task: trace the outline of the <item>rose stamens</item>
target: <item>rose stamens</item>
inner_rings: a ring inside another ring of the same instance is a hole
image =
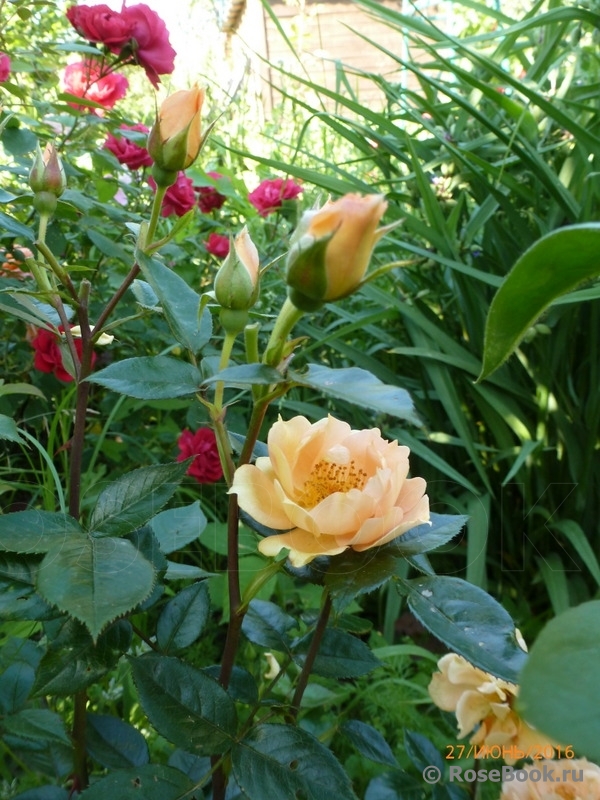
[[[322,459],[314,467],[311,477],[305,481],[303,488],[297,499],[297,503],[304,508],[312,508],[328,496],[336,492],[347,492],[353,489],[362,490],[368,478],[367,473],[362,469],[357,469],[355,461],[351,460],[348,464],[339,464]]]

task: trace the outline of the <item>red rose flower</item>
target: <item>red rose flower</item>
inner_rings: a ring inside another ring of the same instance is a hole
[[[195,456],[194,460],[188,469],[187,474],[194,478],[200,483],[213,483],[219,481],[223,475],[215,434],[212,429],[206,427],[199,429],[194,433],[187,429],[182,432],[178,440],[178,445],[180,453],[177,457],[177,462]]]
[[[72,382],[73,378],[66,370],[63,363],[62,356],[58,343],[59,337],[51,331],[41,328],[30,342],[35,351],[34,362],[34,367],[40,371],[46,373],[53,373],[55,377],[64,382]],[[74,338],[75,348],[80,359],[82,351],[82,342],[80,338]],[[92,368],[96,359],[96,355],[92,353]]]
[[[70,7],[66,13],[67,18],[79,34],[91,42],[106,44],[111,51],[118,53],[131,38],[132,34],[131,24],[118,12],[114,11],[104,4],[94,6],[82,5]]]
[[[116,136],[109,134],[103,146],[112,152],[121,164],[125,164],[129,169],[133,170],[138,169],[144,166],[150,166],[153,162],[146,148],[139,145],[124,136]],[[139,131],[147,134],[149,130],[146,126],[139,124],[131,126],[123,124],[120,129],[126,130]]]
[[[161,208],[161,215],[165,217],[175,214],[178,216],[182,216],[196,206],[196,197],[193,188],[193,181],[187,177],[183,171],[179,171],[176,182],[167,189]],[[154,191],[156,191],[156,184],[153,178],[149,177],[149,183]]]
[[[78,97],[85,98],[100,104],[107,109],[112,108],[116,102],[124,97],[129,85],[127,79],[119,73],[102,74],[100,62],[90,59],[68,65],[65,70],[63,80],[65,91]],[[88,109],[93,113],[102,116],[102,111],[97,109]],[[83,108],[74,103],[69,103],[75,108]]]
[[[211,233],[207,240],[203,241],[208,252],[218,257],[224,258],[229,254],[230,246],[230,240],[228,236],[212,233]]]
[[[303,190],[303,188],[290,179],[266,179],[252,192],[248,196],[249,201],[255,206],[261,216],[265,217],[280,208],[284,200],[288,200],[295,199]]]
[[[216,188],[212,186],[204,186],[200,187],[195,187],[195,188],[199,195],[198,200],[198,206],[203,213],[208,213],[214,209],[218,209],[222,207],[225,202],[226,197],[218,192]],[[216,180],[223,177],[220,173],[214,172],[209,172],[206,174]]]
[[[11,68],[11,64],[9,56],[6,53],[0,52],[0,82],[5,82],[8,78],[10,74]]]
[[[172,73],[174,69],[174,60],[176,53],[169,41],[169,35],[164,21],[159,17],[157,13],[144,4],[137,4],[129,7],[124,6],[121,12],[122,17],[130,27],[134,60],[143,67],[149,79],[156,88],[160,82],[159,75]]]

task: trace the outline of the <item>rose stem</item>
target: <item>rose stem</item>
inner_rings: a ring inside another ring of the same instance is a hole
[[[296,720],[299,711],[303,695],[308,683],[309,677],[320,647],[321,642],[326,629],[332,607],[332,601],[329,592],[325,589],[324,601],[321,610],[304,664],[301,671],[291,705],[291,717]]]

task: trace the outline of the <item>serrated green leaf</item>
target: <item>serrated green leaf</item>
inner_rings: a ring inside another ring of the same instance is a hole
[[[18,427],[12,418],[3,414],[0,414],[0,439],[16,442],[23,442],[23,440],[19,433]]]
[[[201,789],[190,793],[195,784],[180,770],[165,765],[147,764],[140,767],[115,771],[97,781],[80,795],[83,800],[105,800],[109,798],[118,798],[118,800],[171,800],[177,800],[184,796],[192,800],[202,798]]]
[[[600,263],[598,257],[600,250],[600,223],[589,223],[560,228],[546,235],[535,243],[519,258],[496,294],[490,307],[486,323],[483,363],[478,380],[483,380],[498,368],[516,348],[528,329],[550,304],[564,294],[576,288],[581,282],[600,275]]]
[[[253,599],[250,603],[242,624],[242,631],[247,638],[254,643],[277,651],[289,653],[292,642],[291,638],[287,635],[290,630],[297,627],[297,623],[295,619],[286,613],[277,605],[268,601]]]
[[[189,505],[166,510],[159,513],[150,520],[149,524],[162,552],[166,555],[179,550],[186,545],[198,539],[207,525],[207,520],[198,500]]]
[[[44,599],[84,624],[95,640],[106,625],[117,617],[129,611],[149,596],[154,585],[155,575],[153,567],[130,542],[124,539],[79,537],[68,539],[60,545],[48,551],[41,564],[38,575],[38,590]]]
[[[421,772],[428,766],[435,766],[443,772],[444,763],[439,751],[434,746],[424,735],[407,730],[404,730],[404,746],[407,754],[418,771]]]
[[[348,550],[330,562],[324,576],[324,584],[329,589],[333,602],[334,607],[338,612],[349,605],[354,599],[362,594],[373,591],[386,583],[396,574],[398,567],[398,558],[393,548],[384,547],[359,553],[354,551]]]
[[[584,603],[561,614],[545,626],[534,643],[519,680],[520,688],[517,708],[524,718],[542,732],[563,744],[571,744],[577,753],[597,763],[600,761],[600,720],[594,698],[600,697],[600,601],[596,600]]]
[[[243,365],[232,366],[218,372],[203,381],[205,385],[211,384],[218,381],[222,381],[228,386],[240,387],[241,388],[251,385],[269,385],[279,383],[285,381],[284,376],[277,370],[272,367],[262,364],[241,364]]]
[[[401,590],[407,592],[409,607],[417,619],[452,651],[461,655],[475,666],[495,676],[512,683],[518,683],[519,673],[528,657],[517,642],[514,622],[502,606],[483,590],[460,579],[446,576],[426,576],[407,581],[399,579]]]
[[[345,631],[334,628],[326,628],[313,667],[313,673],[322,677],[335,678],[347,678],[358,677],[367,673],[382,664],[373,654],[369,647],[363,642]],[[297,642],[293,649],[295,662],[301,666],[304,662],[313,636],[312,632]]]
[[[196,367],[168,356],[153,356],[149,357],[138,357],[121,360],[91,375],[88,380],[124,395],[145,400],[167,399],[194,394],[199,390],[202,380],[200,373]]]
[[[288,378],[299,385],[309,387],[330,396],[347,401],[380,413],[385,413],[400,419],[404,419],[416,425],[422,424],[415,411],[411,397],[406,390],[396,386],[386,385],[368,371],[357,367],[334,369],[322,365],[310,364],[306,372],[288,371]]]
[[[270,797],[280,800],[321,800],[325,797],[357,800],[348,776],[330,751],[314,737],[300,728],[285,725],[265,723],[257,725],[239,742],[235,743],[232,752],[232,766],[236,781],[249,800],[263,800]]]
[[[17,237],[26,239],[28,241],[34,241],[35,235],[31,229],[23,225],[12,217],[0,211],[0,232],[3,231]]]
[[[413,528],[395,539],[390,545],[391,549],[395,550],[398,555],[404,556],[415,555],[433,550],[448,542],[458,535],[468,520],[468,516],[454,515],[443,515],[432,513],[430,517],[431,525],[423,524]]]
[[[144,737],[137,729],[119,718],[112,716],[87,713],[86,744],[89,755],[102,766],[109,769],[121,769],[129,767],[139,767],[149,762],[149,753],[148,746]]]
[[[27,510],[8,514],[0,515],[0,549],[21,554],[40,553],[45,553],[79,534],[83,540],[84,535],[77,521],[73,518],[66,514],[34,510]]]
[[[4,733],[36,741],[53,742],[70,745],[71,741],[65,729],[61,717],[48,709],[28,708],[6,717],[2,721]]]
[[[180,462],[139,468],[120,477],[101,492],[91,516],[89,525],[95,537],[125,535],[141,527],[156,515],[172,496],[176,490],[179,483],[185,474],[188,465],[184,462]]]
[[[143,710],[159,733],[174,744],[196,755],[210,755],[230,750],[236,730],[236,714],[233,702],[225,690],[214,680],[204,673],[175,658],[152,653],[130,660],[135,683]]]
[[[397,767],[398,763],[390,747],[380,732],[370,725],[359,720],[348,720],[341,725],[340,732],[344,734],[361,754],[372,761],[392,767]]]
[[[25,704],[33,685],[35,678],[35,670],[31,665],[22,661],[17,661],[9,666],[0,676],[0,713],[3,715],[12,714],[20,710]]]
[[[59,629],[54,630],[51,643],[41,660],[36,673],[36,679],[33,689],[33,695],[48,695],[69,696],[95,683],[113,667],[126,649],[131,639],[131,626],[124,620],[118,621],[99,637],[96,644],[87,629],[80,623],[68,617]]]
[[[212,318],[209,309],[201,310],[201,298],[178,274],[158,260],[137,250],[136,257],[144,275],[161,303],[162,309],[173,334],[179,343],[196,355],[212,337]]]
[[[191,645],[200,636],[209,617],[210,605],[210,599],[206,582],[198,582],[182,590],[169,601],[162,611],[157,622],[157,639],[159,646],[164,653],[168,654]]]

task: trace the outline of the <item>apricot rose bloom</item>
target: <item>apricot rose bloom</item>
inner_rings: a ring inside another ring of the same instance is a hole
[[[389,228],[378,228],[379,223],[387,208],[387,204],[382,195],[362,195],[350,193],[335,201],[329,201],[320,209],[305,212],[294,235],[295,241],[289,252],[286,277],[290,298],[296,307],[304,311],[312,311],[323,303],[337,300],[350,294],[358,288],[367,270],[374,246]]]
[[[284,532],[262,538],[258,548],[264,555],[275,556],[283,549],[289,550],[289,560],[294,567],[304,566],[318,556],[340,554],[348,548],[361,551],[384,545],[416,526],[429,521],[429,502],[424,478],[407,478],[409,467],[409,448],[383,439],[378,429],[352,430],[348,424],[330,416],[312,424],[301,415],[286,421],[279,419],[272,427],[268,436],[268,457],[258,457],[254,465],[244,465],[237,469],[230,492],[237,493],[239,506],[259,523]]]
[[[554,745],[552,741],[526,723],[512,707],[518,694],[518,686],[495,677],[477,668],[457,653],[449,653],[441,658],[438,663],[439,672],[434,673],[428,689],[433,701],[441,710],[455,712],[459,729],[458,736],[462,738],[474,731],[469,741],[473,745],[502,746],[525,752],[530,748],[538,749],[542,745]],[[508,764],[514,763],[514,759],[504,758]]]
[[[535,769],[543,774],[553,774],[554,781],[529,779],[524,781],[512,781],[503,783],[500,800],[600,800],[600,767],[584,758],[577,759],[543,760],[524,766],[523,770],[529,774]]]

